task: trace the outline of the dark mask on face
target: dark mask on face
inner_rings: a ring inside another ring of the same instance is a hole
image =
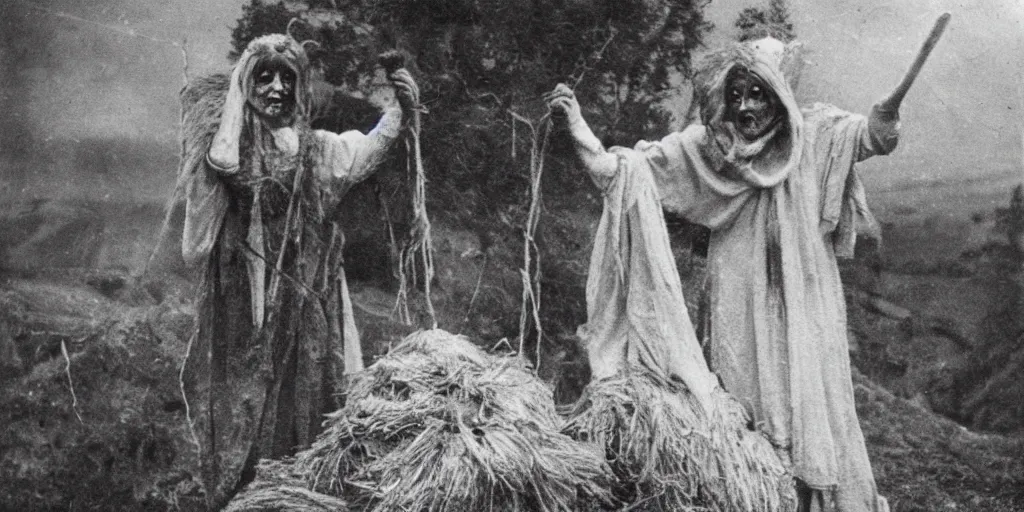
[[[271,121],[286,121],[294,112],[296,107],[295,100],[296,74],[290,67],[285,64],[271,60],[256,67],[254,73],[250,100],[257,113]]]
[[[733,123],[738,133],[748,141],[756,140],[771,129],[778,121],[783,108],[778,97],[760,78],[741,67],[735,67],[727,76],[725,89],[727,110],[725,120]]]

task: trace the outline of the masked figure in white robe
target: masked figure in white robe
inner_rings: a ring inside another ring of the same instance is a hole
[[[718,374],[725,389],[744,404],[754,421],[790,463],[798,484],[801,511],[878,512],[888,510],[884,498],[879,498],[855,409],[846,326],[846,311],[836,257],[851,256],[857,230],[876,232],[854,164],[871,156],[886,154],[895,148],[898,136],[898,102],[881,101],[867,117],[819,103],[801,111],[783,74],[785,46],[772,38],[733,45],[706,60],[694,81],[702,122],[654,142],[641,141],[632,149],[605,150],[583,119],[573,92],[562,84],[549,95],[549,106],[562,113],[581,159],[598,186],[634,166],[647,166],[653,175],[663,208],[712,229],[708,257],[710,302],[707,339],[711,369]],[[601,347],[589,346],[592,366],[600,373]]]

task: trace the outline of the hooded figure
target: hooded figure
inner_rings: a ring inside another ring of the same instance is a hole
[[[896,146],[899,122],[895,107],[883,102],[867,117],[819,104],[801,112],[781,69],[785,69],[786,47],[772,38],[731,46],[705,61],[694,82],[703,122],[654,142],[640,142],[632,149],[604,150],[583,119],[571,90],[560,85],[549,97],[551,108],[564,111],[577,151],[595,182],[606,191],[620,173],[650,172],[662,207],[712,229],[708,255],[710,317],[706,319],[711,369],[718,374],[725,389],[744,405],[758,426],[791,462],[800,491],[801,511],[879,512],[889,509],[884,499],[878,496],[855,408],[848,349],[845,305],[836,257],[852,255],[856,230],[876,232],[854,164],[873,155],[889,153]],[[594,372],[602,372],[601,346],[587,346]]]
[[[201,447],[201,472],[210,508],[220,508],[250,479],[258,458],[278,458],[309,445],[320,430],[324,414],[336,409],[344,374],[362,369],[362,354],[349,300],[342,261],[343,236],[332,215],[347,189],[370,175],[400,131],[403,111],[390,106],[370,134],[351,131],[339,134],[309,128],[314,104],[309,60],[301,45],[286,35],[269,35],[252,40],[238,61],[230,78],[220,75],[196,80],[183,91],[183,152],[180,178],[186,186],[186,209],[182,251],[186,261],[199,269],[202,275],[196,298],[196,329],[183,372],[190,409],[190,425]],[[389,76],[403,107],[416,105],[418,93],[410,74],[402,68]]]

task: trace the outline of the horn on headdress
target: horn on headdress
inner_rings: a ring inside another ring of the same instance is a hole
[[[297,40],[292,33],[292,29],[293,25],[296,21],[300,21],[300,18],[296,17],[292,17],[289,21],[286,27],[285,34],[293,39]]]

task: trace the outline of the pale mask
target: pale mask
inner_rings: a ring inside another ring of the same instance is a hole
[[[269,119],[282,121],[288,118],[294,113],[296,105],[295,100],[296,74],[290,67],[280,62],[272,61],[259,65],[254,72],[250,102],[260,115]]]

